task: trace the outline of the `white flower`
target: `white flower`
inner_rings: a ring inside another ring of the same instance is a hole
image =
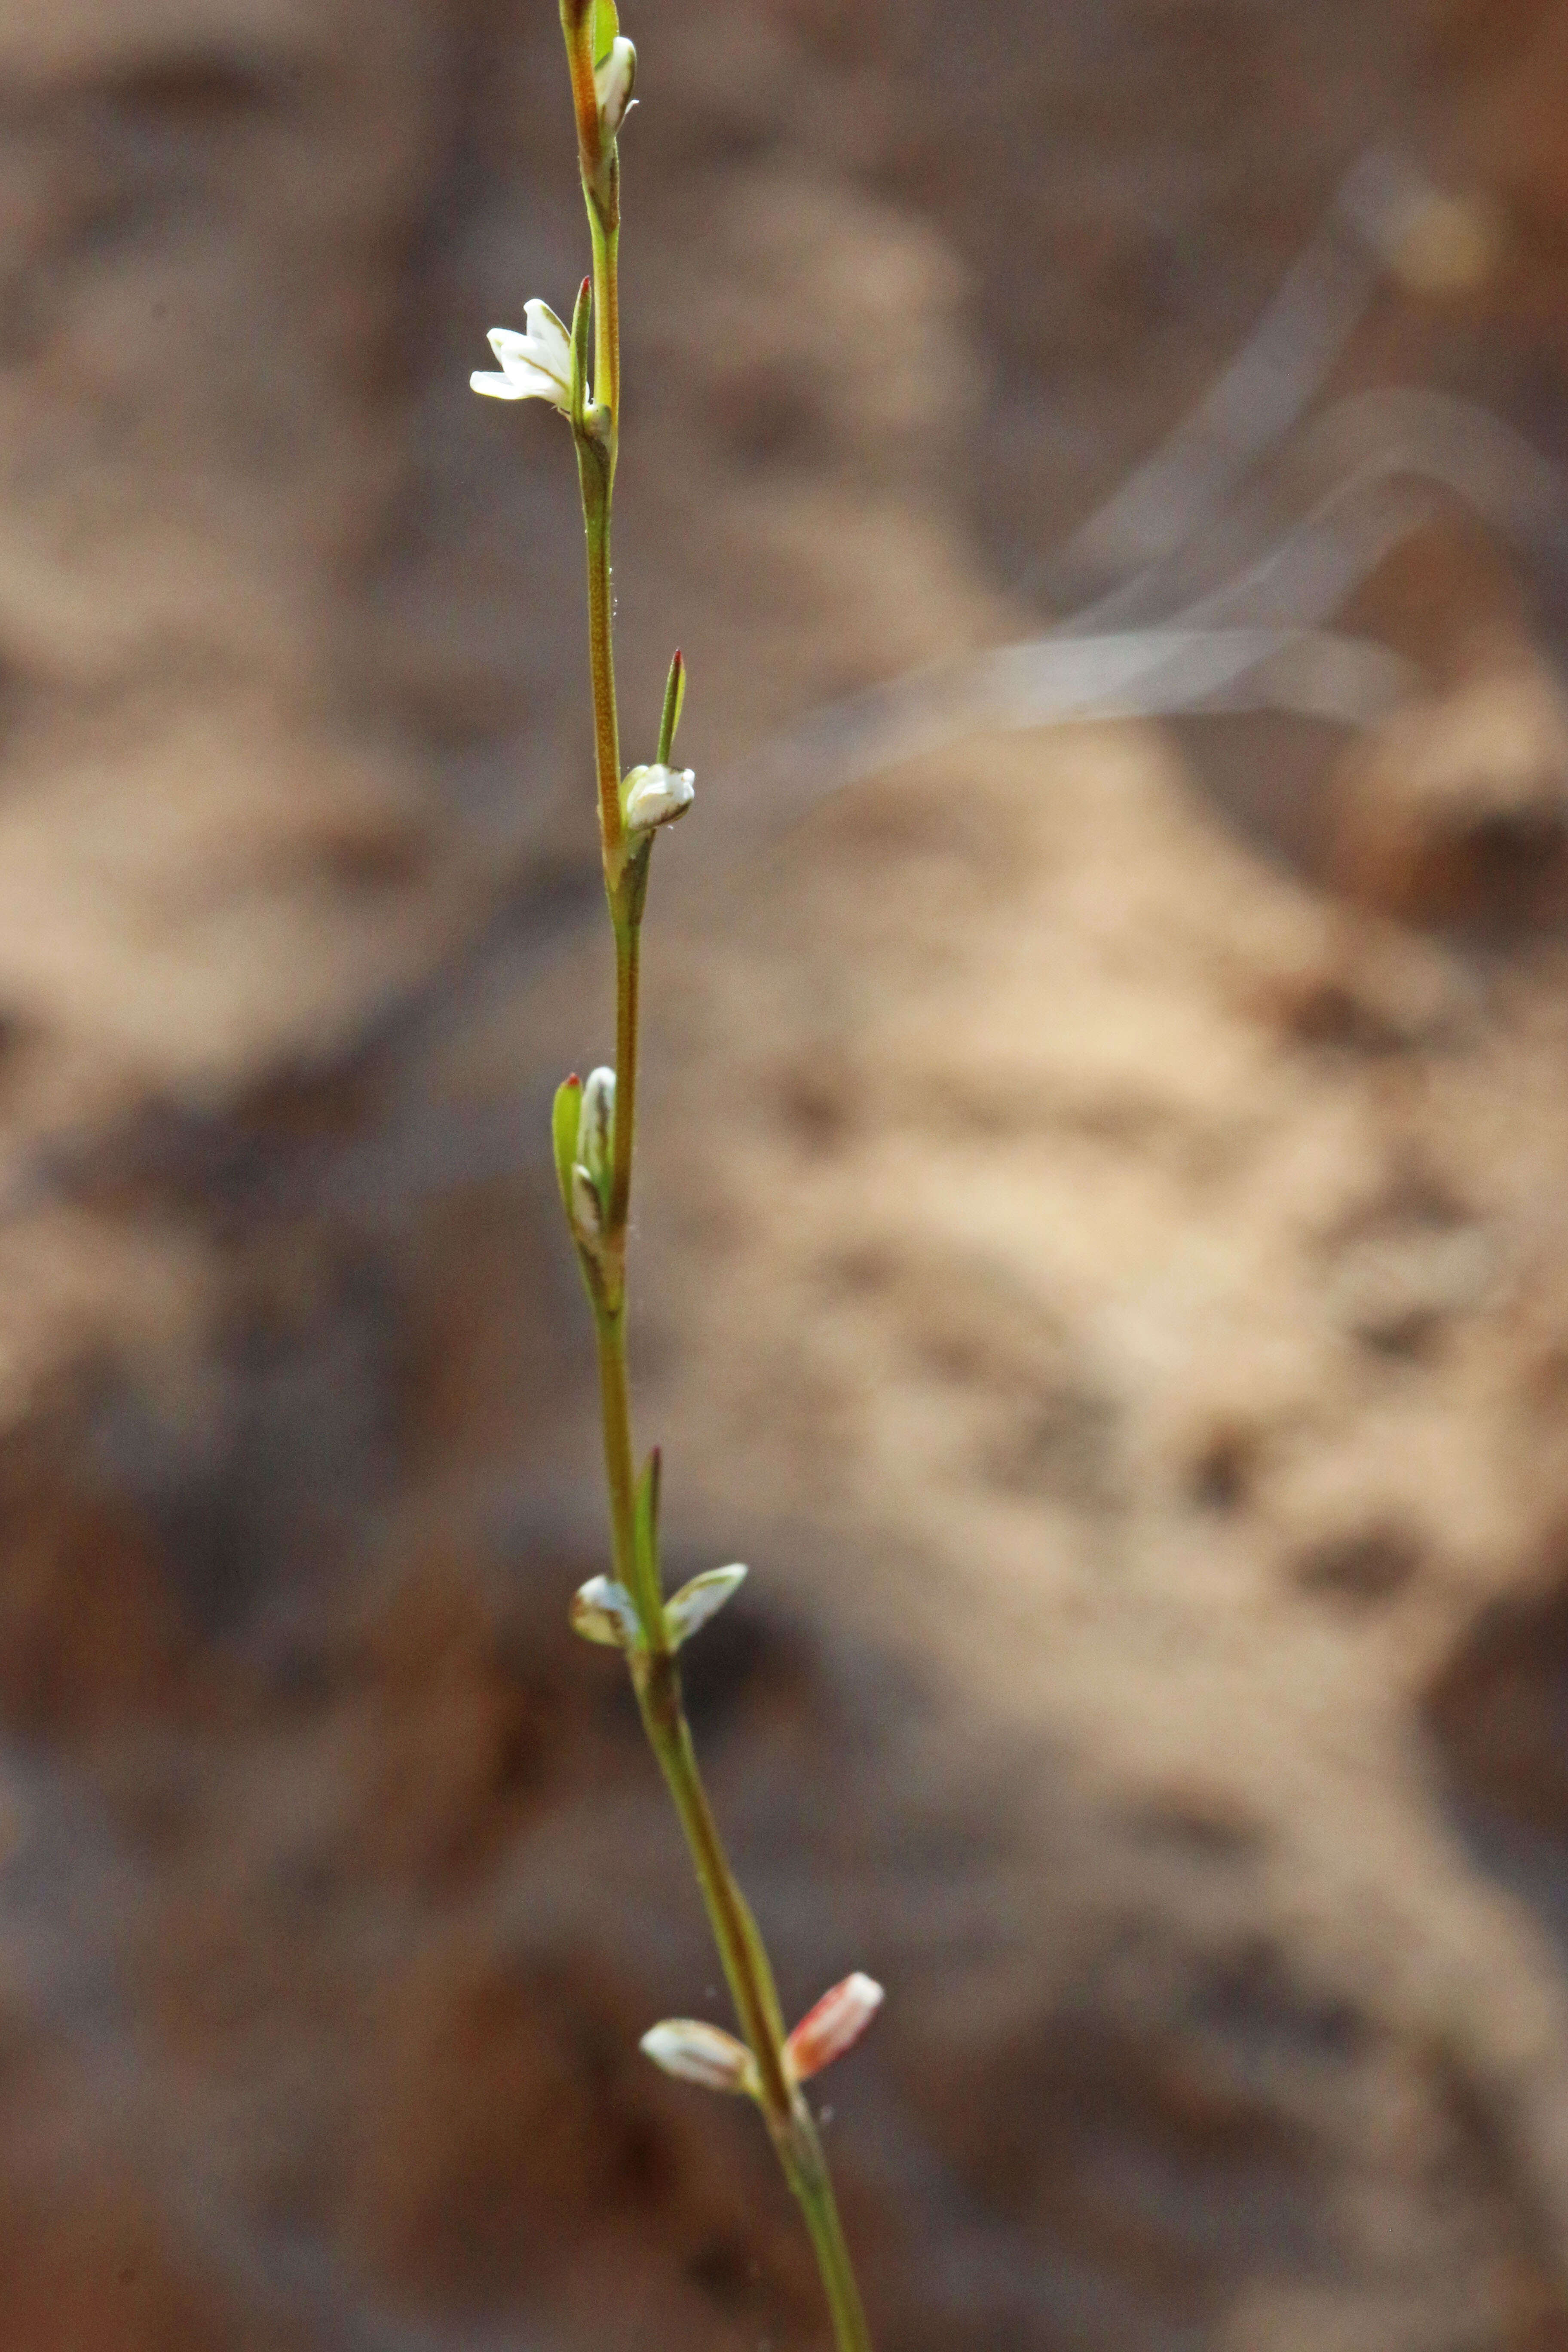
[[[542,397],[566,413],[571,413],[572,352],[569,331],[542,300],[535,299],[525,303],[526,334],[506,328],[490,329],[488,338],[502,372],[475,372],[470,378],[471,388],[479,394],[509,400]]]
[[[683,815],[694,800],[694,773],[691,770],[677,771],[661,764],[635,767],[626,776],[623,788],[623,812],[627,829],[634,833],[644,833]]]
[[[615,138],[631,105],[637,62],[636,48],[628,39],[617,36],[606,54],[595,68],[595,82],[599,109],[602,136],[606,143]]]
[[[642,2037],[640,2045],[644,2053],[666,2073],[710,2089],[732,2093],[754,2092],[757,2076],[750,2051],[731,2034],[699,2021],[679,2019],[661,2021]]]

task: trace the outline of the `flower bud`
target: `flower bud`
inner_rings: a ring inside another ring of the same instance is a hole
[[[640,2045],[646,2055],[668,2074],[713,2090],[729,2093],[756,2093],[755,2065],[749,2049],[733,2035],[701,2021],[679,2019],[661,2021],[642,2037]]]
[[[580,1587],[570,1605],[570,1621],[574,1631],[587,1641],[625,1651],[641,1644],[641,1630],[635,1605],[627,1591],[616,1581],[599,1575]]]
[[[586,1249],[595,1250],[603,1237],[603,1214],[600,1195],[584,1170],[579,1165],[572,1169],[569,1213],[572,1229],[578,1242]]]
[[[592,1070],[583,1087],[575,1160],[595,1189],[603,1192],[613,1168],[616,1074],[611,1068],[601,1066]]]
[[[857,1971],[826,1992],[788,2035],[784,2053],[795,2081],[809,2079],[847,2052],[858,2040],[883,2002],[883,1988],[867,1975]]]
[[[665,1618],[671,1646],[677,1649],[720,1610],[745,1579],[747,1570],[744,1565],[736,1564],[703,1572],[688,1582],[665,1604]]]
[[[595,87],[598,102],[602,139],[607,143],[615,138],[633,102],[632,93],[636,77],[637,55],[633,44],[624,37],[615,37],[607,54],[595,66]]]
[[[694,773],[691,770],[677,771],[661,764],[637,767],[630,771],[623,785],[623,813],[627,830],[635,834],[647,832],[683,816],[694,800]]]

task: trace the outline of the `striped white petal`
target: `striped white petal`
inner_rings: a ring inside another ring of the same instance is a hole
[[[553,394],[542,379],[531,387],[518,381],[512,375],[489,372],[474,372],[470,376],[470,389],[480,395],[507,400],[520,400],[534,396],[553,398]]]

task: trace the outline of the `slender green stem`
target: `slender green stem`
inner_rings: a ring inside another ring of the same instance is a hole
[[[639,1035],[641,903],[633,903],[615,923],[616,962],[616,1113],[614,1135],[614,1154],[608,1226],[612,1234],[625,1235],[629,1211],[635,1139]],[[646,879],[646,861],[640,872],[627,874],[633,887],[626,895],[640,902]]]
[[[820,2138],[804,2097],[788,2074],[781,2010],[766,1949],[731,1866],[700,1770],[682,1701],[678,1664],[658,1615],[656,1641],[633,1657],[633,1678],[644,1725],[681,1822],[740,2025],[757,2064],[761,2105],[789,2187],[800,2203],[829,2304],[838,2352],[870,2352],[869,2335]],[[632,1521],[634,1481],[623,1313],[596,1317],[605,1457],[616,1565],[647,1622]]]
[[[620,803],[620,756],[614,655],[611,520],[620,407],[620,341],[618,302],[619,164],[614,143],[604,146],[594,82],[591,0],[561,0],[593,250],[594,386],[592,405],[575,418],[586,544],[590,663],[602,848],[616,959],[616,1075],[613,1166],[602,1234],[584,1257],[596,1330],[604,1448],[616,1578],[633,1596],[644,1640],[629,1659],[642,1719],[683,1829],[741,2027],[756,2065],[759,2101],[789,2187],[801,2205],[831,2312],[837,2352],[870,2352],[870,2339],[820,2139],[786,2055],[783,2019],[767,1951],[729,1862],[697,1763],[664,1612],[652,1514],[641,1542],[626,1354],[626,1257],[635,1145],[640,1001],[640,936],[651,844],[629,847]],[[679,702],[679,678],[673,675],[659,755],[667,761]]]
[[[606,452],[586,431],[579,438],[579,469],[585,524],[590,670],[594,710],[595,758],[602,847],[608,887],[617,879],[625,839],[619,796],[620,760],[614,659],[609,482]]]
[[[619,163],[611,159],[607,203],[603,215],[591,194],[587,205],[592,242],[595,339],[595,395],[596,404],[609,415],[612,429],[610,473],[613,484],[620,404],[620,332],[618,305]]]
[[[613,1559],[616,1580],[637,1599],[645,1622],[651,1612],[644,1604],[648,1597],[638,1590],[644,1580],[638,1576],[634,1530],[635,1477],[625,1356],[625,1307],[608,1307],[595,1303],[604,1449],[610,1510]]]
[[[786,2176],[803,2210],[829,2305],[838,2352],[871,2352],[871,2340],[848,2246],[844,2234],[830,2177],[816,2128],[808,2115],[805,2116],[805,2134],[809,2151],[806,2162],[792,2170],[786,2161]]]

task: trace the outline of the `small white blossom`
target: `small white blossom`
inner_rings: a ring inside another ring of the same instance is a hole
[[[626,776],[623,789],[623,809],[626,828],[633,833],[646,832],[683,816],[694,800],[694,771],[677,771],[661,764],[635,767]]]
[[[637,60],[633,44],[623,37],[616,37],[606,55],[595,68],[595,82],[599,109],[602,135],[606,143],[615,138],[633,102],[632,94]]]
[[[542,397],[566,413],[571,413],[572,352],[569,331],[543,301],[536,299],[525,303],[526,333],[505,328],[490,329],[488,339],[500,365],[500,373],[475,372],[470,378],[471,388],[479,394],[509,400]]]
[[[753,2061],[745,2045],[726,2032],[698,2021],[679,2019],[661,2021],[642,2037],[640,2045],[645,2054],[666,2073],[712,2090],[732,2093],[754,2092],[756,2079]]]

